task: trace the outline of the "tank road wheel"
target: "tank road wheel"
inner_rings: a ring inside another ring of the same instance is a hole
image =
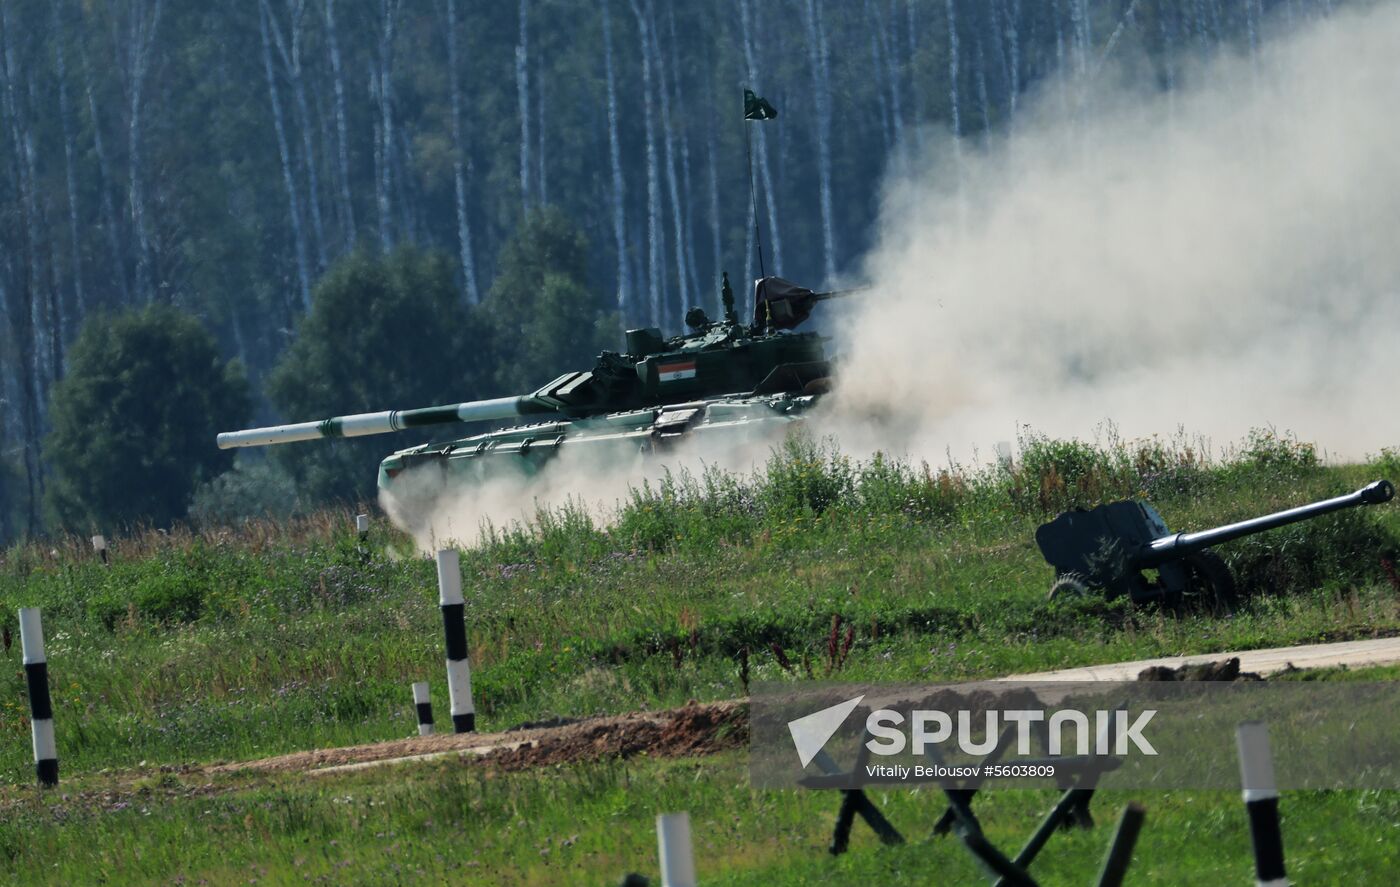
[[[1071,572],[1060,575],[1052,585],[1047,596],[1049,601],[1079,599],[1090,596],[1093,592],[1085,578],[1080,574]]]
[[[1227,565],[1219,555],[1207,548],[1185,557],[1183,562],[1187,575],[1187,585],[1181,596],[1179,610],[1185,613],[1205,613],[1215,616],[1225,616],[1233,614],[1237,605],[1235,582]]]

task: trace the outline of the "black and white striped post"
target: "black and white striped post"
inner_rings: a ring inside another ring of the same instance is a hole
[[[20,608],[19,615],[23,661],[31,712],[32,738],[38,780],[42,786],[55,786],[58,782],[58,765],[44,641],[39,608]]]
[[[412,685],[412,691],[417,715],[419,736],[431,735],[434,731],[434,723],[428,682],[417,682]]]
[[[459,555],[454,549],[444,549],[437,552],[436,562],[446,646],[447,672],[451,714],[454,731],[458,733],[471,732],[476,728],[467,648]]]
[[[658,815],[656,819],[661,873],[663,887],[696,887],[697,882],[689,817],[687,812]]]
[[[1284,887],[1290,883],[1286,878],[1282,840],[1278,810],[1278,795],[1267,725],[1261,722],[1250,721],[1237,726],[1237,742],[1244,800],[1249,818],[1256,869],[1256,884],[1260,887]]]
[[[91,542],[94,549],[98,554],[104,565],[110,565],[107,544],[105,536],[100,533],[91,537]]]

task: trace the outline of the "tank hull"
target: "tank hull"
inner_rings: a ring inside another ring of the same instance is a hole
[[[819,394],[781,394],[761,396],[735,395],[580,418],[515,426],[442,443],[429,443],[397,451],[381,461],[378,480],[379,490],[388,493],[410,481],[418,491],[437,482],[455,486],[513,476],[529,478],[566,453],[588,466],[629,465],[637,460],[671,451],[684,440],[722,447],[781,435],[792,423],[801,421],[819,399]]]

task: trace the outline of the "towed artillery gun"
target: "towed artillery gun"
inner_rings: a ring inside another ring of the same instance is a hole
[[[604,351],[590,370],[568,372],[530,394],[416,409],[386,411],[222,433],[216,438],[219,448],[262,446],[326,438],[355,437],[458,423],[510,422],[514,424],[461,439],[419,445],[390,454],[379,466],[379,489],[389,491],[406,472],[435,484],[457,477],[479,481],[510,474],[533,474],[564,450],[626,459],[665,448],[686,437],[711,438],[779,429],[801,418],[830,387],[831,362],[824,348],[829,339],[815,332],[788,332],[808,319],[816,303],[859,291],[817,292],[773,276],[755,280],[753,320],[748,324],[740,323],[726,274],[722,286],[723,319],[713,321],[696,307],[686,314],[687,334],[665,339],[657,328],[628,330],[625,353]]]
[[[1056,580],[1050,591],[1050,598],[1102,591],[1109,600],[1126,594],[1133,603],[1160,602],[1173,609],[1201,609],[1218,614],[1230,613],[1236,605],[1235,582],[1226,563],[1209,547],[1347,508],[1390,502],[1396,491],[1391,482],[1382,478],[1352,493],[1208,530],[1186,533],[1171,533],[1157,511],[1146,502],[1130,500],[1068,511],[1038,528],[1035,539],[1046,561],[1056,569]]]

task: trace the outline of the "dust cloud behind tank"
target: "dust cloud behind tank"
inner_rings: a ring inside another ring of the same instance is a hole
[[[378,486],[391,514],[411,531],[421,530],[431,519],[443,494],[476,489],[501,481],[515,488],[549,468],[626,475],[638,461],[691,442],[711,453],[757,440],[771,442],[807,413],[830,388],[832,365],[825,335],[792,331],[808,319],[818,302],[857,291],[816,292],[778,277],[755,280],[752,318],[742,322],[726,274],[722,283],[723,318],[715,320],[697,307],[686,313],[687,333],[667,338],[656,327],[628,330],[624,352],[603,351],[591,369],[567,372],[529,394],[416,409],[384,411],[218,434],[220,448],[270,445],[323,438],[362,436],[461,423],[513,423],[460,439],[418,445],[392,453],[380,464]]]

